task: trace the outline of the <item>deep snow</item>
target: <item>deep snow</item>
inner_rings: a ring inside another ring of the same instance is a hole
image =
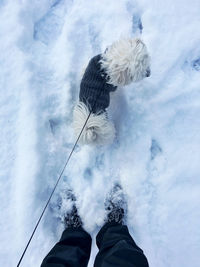
[[[151,266],[162,267],[198,267],[200,263],[200,180],[200,11],[200,0],[150,0],[117,0],[42,0],[0,0],[0,127],[1,131],[0,146],[1,151],[0,164],[0,230],[0,266],[16,266],[18,261],[44,205],[73,145],[74,140],[71,125],[72,110],[78,95],[81,72],[91,56],[98,54],[115,40],[122,36],[141,36],[148,48],[151,58],[151,77],[139,83],[130,85],[113,95],[109,111],[117,127],[117,138],[113,145],[101,148],[77,147],[62,180],[22,262],[21,266],[39,266],[43,258],[59,237],[62,231],[62,225],[59,221],[57,204],[59,199],[64,196],[64,190],[68,183],[73,188],[78,200],[80,213],[83,218],[86,229],[95,237],[104,219],[104,198],[115,180],[120,180],[128,198],[129,210],[128,226],[135,240],[143,249]],[[93,241],[93,252],[89,266],[92,266],[97,249]]]

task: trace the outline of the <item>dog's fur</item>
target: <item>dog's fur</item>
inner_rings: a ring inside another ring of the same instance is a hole
[[[102,68],[106,70],[106,72],[109,77],[109,83],[115,86],[124,86],[129,84],[132,82],[136,82],[141,80],[146,77],[146,72],[149,68],[149,58],[146,47],[141,40],[137,38],[138,39],[124,39],[117,41],[111,45],[103,55],[102,54],[103,59],[101,60]]]
[[[115,136],[115,129],[113,123],[107,119],[107,115],[104,111],[104,113],[98,114],[91,113],[91,114],[87,122],[86,126],[85,126],[81,135],[80,142],[82,144],[93,144],[104,145],[108,144],[112,142]],[[90,113],[88,108],[83,102],[79,102],[75,107],[74,109],[73,120],[73,129],[74,127],[75,136],[78,136],[86,121]]]
[[[101,69],[106,73],[107,77],[107,83],[111,84],[118,87],[130,84],[132,82],[137,82],[150,75],[150,59],[145,45],[140,39],[137,38],[133,39],[123,39],[113,43],[101,56],[102,59],[100,61],[101,65]],[[82,144],[86,144],[103,145],[108,144],[112,142],[115,136],[115,129],[113,123],[108,120],[106,112],[101,112],[96,114],[92,113],[91,114],[83,131],[80,137],[79,142]],[[87,118],[90,112],[88,106],[82,102],[79,102],[75,107],[73,115],[73,124],[74,130],[76,137],[78,137]]]

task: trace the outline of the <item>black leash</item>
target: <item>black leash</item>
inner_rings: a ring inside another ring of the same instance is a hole
[[[41,220],[44,214],[51,199],[61,178],[68,163],[74,151],[77,144],[84,129],[90,116],[92,112],[92,110],[91,110],[86,120],[78,137],[69,155],[65,164],[53,189],[45,206],[39,218],[33,231],[27,244],[25,248],[17,265],[17,267],[21,265],[20,264],[24,256],[31,241],[34,235]],[[95,103],[96,105],[96,102]]]
[[[52,197],[60,180],[69,161],[74,151],[77,144],[84,129],[86,125],[95,106],[98,98],[100,97],[101,91],[100,92],[89,114],[86,120],[78,137],[69,155],[65,164],[53,189],[45,206],[39,218],[33,231],[25,248],[17,265],[17,267],[19,267],[22,260],[26,252],[35,233],[42,218]]]

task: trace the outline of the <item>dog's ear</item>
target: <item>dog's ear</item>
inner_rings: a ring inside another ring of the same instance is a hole
[[[129,73],[128,75],[129,71],[127,67],[125,70],[119,72],[119,74],[117,80],[118,85],[124,85],[124,82],[125,84],[127,80],[128,82]]]

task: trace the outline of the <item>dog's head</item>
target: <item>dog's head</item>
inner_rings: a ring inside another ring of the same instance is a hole
[[[138,38],[132,39],[124,39],[114,42],[111,46],[107,48],[105,52],[102,56],[102,60],[101,61],[102,67],[106,72],[109,78],[109,83],[115,86],[121,86],[130,84],[132,82],[136,82],[141,80],[146,77],[150,77],[150,58],[148,54],[147,49],[144,43]]]

